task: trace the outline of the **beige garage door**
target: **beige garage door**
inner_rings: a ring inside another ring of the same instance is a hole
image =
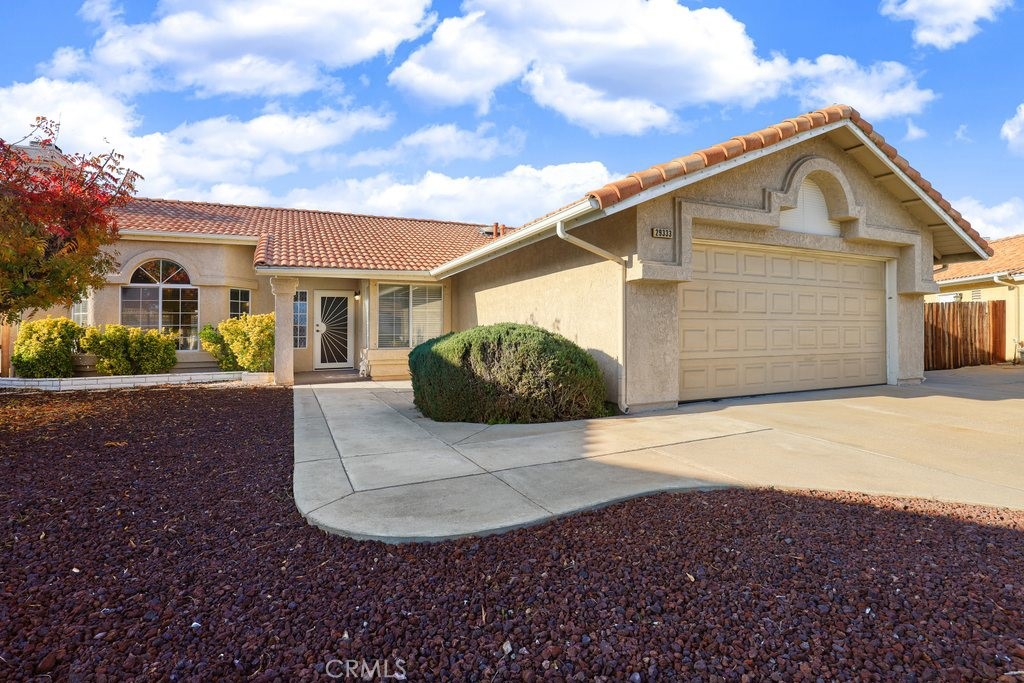
[[[680,401],[882,383],[886,382],[885,331],[885,278],[883,262],[813,254],[796,250],[772,250],[726,245],[697,243],[693,249],[694,280],[680,285]]]

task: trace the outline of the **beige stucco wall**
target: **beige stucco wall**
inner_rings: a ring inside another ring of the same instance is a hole
[[[1003,360],[1011,361],[1016,357],[1018,345],[1024,338],[1024,296],[1021,292],[1023,283],[1012,286],[999,284],[989,280],[988,281],[960,284],[940,285],[941,293],[962,293],[962,301],[996,301],[1001,300],[1006,302],[1006,342]],[[937,293],[925,297],[926,302],[933,303],[939,301]],[[978,291],[978,299],[971,295],[974,291]]]
[[[455,303],[454,324],[456,329],[467,329],[478,325],[508,322],[535,324],[565,336],[593,354],[602,369],[609,397],[618,401],[618,385],[621,360],[623,275],[621,267],[555,237],[551,237],[454,276]],[[635,212],[627,212],[581,228],[572,234],[619,255],[628,256],[635,251]]]

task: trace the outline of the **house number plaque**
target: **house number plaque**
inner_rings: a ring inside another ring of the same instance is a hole
[[[652,235],[654,238],[667,239],[673,239],[674,230],[671,228],[652,228]]]

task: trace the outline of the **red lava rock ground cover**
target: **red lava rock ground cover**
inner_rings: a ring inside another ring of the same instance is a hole
[[[1024,670],[1024,513],[859,495],[739,490],[652,496],[497,536],[427,545],[390,546],[329,536],[303,522],[291,503],[291,391],[271,388],[176,388],[58,395],[0,394],[0,519],[0,679],[189,679],[305,680],[345,674],[337,660],[366,658],[368,669],[416,680],[994,680],[1024,680],[1007,672]]]

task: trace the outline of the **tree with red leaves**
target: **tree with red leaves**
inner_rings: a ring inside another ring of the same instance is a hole
[[[113,256],[101,248],[116,241],[118,235],[114,211],[131,201],[139,175],[123,166],[123,156],[113,151],[102,155],[64,154],[54,144],[60,125],[40,116],[27,136],[12,144],[0,138],[0,322],[16,322],[26,311],[43,309],[56,305],[70,305],[84,296],[89,289],[103,286],[106,275],[117,266]]]

